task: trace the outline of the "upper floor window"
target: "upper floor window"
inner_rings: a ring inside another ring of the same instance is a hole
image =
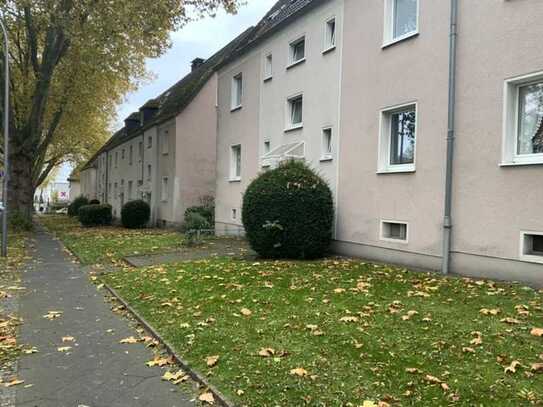
[[[143,142],[139,142],[138,147],[138,151],[139,159],[141,160],[143,157]]]
[[[243,79],[242,72],[233,77],[232,83],[231,100],[231,109],[234,110],[239,108],[242,106],[243,86]]]
[[[301,62],[305,60],[305,36],[294,41],[289,44],[289,66],[291,66]]]
[[[165,155],[169,154],[169,135],[168,131],[165,131],[162,140],[162,154]]]
[[[165,202],[168,200],[168,177],[163,177],[162,179],[161,198],[162,201]]]
[[[321,156],[321,161],[333,160],[332,159],[333,155],[332,154],[333,149],[332,144],[333,140],[332,139],[332,128],[324,128],[322,131],[322,143],[321,147],[322,151]]]
[[[151,149],[153,144],[153,140],[152,136],[148,136],[147,141],[147,148]]]
[[[132,165],[133,163],[133,147],[134,146],[130,145],[129,150],[129,165]]]
[[[264,80],[268,80],[272,78],[273,74],[273,58],[272,54],[268,54],[265,58],[264,63]]]
[[[415,104],[410,104],[386,110],[381,112],[381,133],[380,137],[379,170],[382,172],[410,172],[415,170],[416,126],[417,113]]]
[[[125,149],[122,149],[121,154],[121,159],[124,160],[125,158]]]
[[[324,47],[324,51],[327,51],[332,49],[335,48],[336,44],[336,19],[334,18],[330,18],[332,19],[327,20],[325,26],[325,34],[324,41],[325,39]]]
[[[385,45],[407,38],[418,33],[419,1],[417,0],[385,0]]]
[[[513,79],[506,82],[505,90],[504,149],[503,160],[504,164],[543,164],[543,73]]]
[[[115,168],[119,167],[118,166],[118,152],[115,152]]]
[[[230,176],[230,181],[239,181],[241,178],[241,145],[235,145],[231,147],[231,153]]]
[[[288,99],[287,104],[288,109],[287,110],[288,115],[287,130],[291,129],[295,129],[299,128],[303,126],[303,95],[299,95]]]

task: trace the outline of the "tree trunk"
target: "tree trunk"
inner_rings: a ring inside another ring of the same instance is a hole
[[[25,220],[30,221],[34,210],[33,203],[35,190],[32,177],[33,158],[31,153],[11,144],[10,159],[10,165],[8,189],[8,215],[12,217],[17,214]]]

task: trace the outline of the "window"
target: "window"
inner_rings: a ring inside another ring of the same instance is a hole
[[[419,0],[385,0],[385,34],[384,39],[385,45],[410,37],[418,33],[418,28]]]
[[[290,66],[295,65],[305,60],[305,37],[302,37],[294,41],[289,44],[289,58]]]
[[[416,118],[417,116],[415,103],[387,110],[381,112],[381,133],[380,137],[379,172],[409,172],[415,170],[416,129],[417,125]]]
[[[520,251],[522,260],[534,262],[543,263],[543,232],[521,232],[521,244]]]
[[[233,208],[231,212],[232,220],[235,220],[233,221],[237,220],[237,209]]]
[[[232,84],[232,95],[231,106],[232,110],[239,109],[242,105],[243,83],[243,79],[242,72],[233,77]]]
[[[231,159],[230,180],[233,181],[239,181],[241,178],[241,145],[235,145],[231,147]]]
[[[124,160],[125,158],[125,149],[122,149],[121,155],[121,159]]]
[[[270,152],[271,150],[271,142],[269,140],[265,140],[264,143],[264,154],[266,154]]]
[[[265,81],[271,79],[273,75],[273,58],[272,54],[268,54],[265,58],[264,63],[264,79]]]
[[[114,193],[114,198],[117,198],[118,194],[118,183],[114,183],[114,188],[113,195]]]
[[[118,152],[115,152],[115,168],[119,167],[118,166]]]
[[[132,165],[133,163],[133,147],[134,146],[130,145],[129,150],[129,165]]]
[[[505,87],[505,96],[504,131],[503,162],[506,165],[535,164],[543,164],[543,73],[506,81]]]
[[[287,103],[288,109],[288,115],[287,130],[301,128],[303,125],[303,95],[299,95],[288,99]]]
[[[169,138],[168,131],[165,131],[162,140],[162,154],[165,155],[169,154]]]
[[[386,241],[400,242],[407,243],[408,239],[408,226],[406,222],[381,221],[381,235],[380,239]]]
[[[139,160],[141,161],[143,158],[143,142],[139,142],[138,146],[138,150]]]
[[[168,177],[163,177],[162,179],[161,198],[162,201],[165,202],[168,200]]]
[[[148,136],[147,143],[147,147],[148,149],[152,148],[153,143],[153,139],[152,136]]]
[[[128,185],[127,196],[128,200],[130,200],[132,199],[133,189],[133,181],[128,181]]]
[[[149,165],[147,167],[147,180],[150,181],[151,181],[152,175],[152,167],[153,166]]]
[[[330,128],[325,128],[322,132],[322,148],[321,161],[330,160],[332,160],[333,155],[332,154],[332,129]]]
[[[325,22],[325,37],[324,50],[325,52],[334,49],[336,45],[336,22],[335,18],[332,18]]]

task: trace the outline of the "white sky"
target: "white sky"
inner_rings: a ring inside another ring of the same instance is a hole
[[[124,102],[119,106],[117,122],[112,127],[118,130],[123,124],[124,118],[135,111],[149,99],[156,97],[190,72],[190,61],[197,57],[208,58],[252,25],[256,24],[273,5],[277,0],[247,0],[247,5],[241,7],[237,15],[229,15],[222,11],[214,18],[207,18],[190,23],[178,31],[171,34],[172,46],[164,55],[156,59],[148,59],[147,64],[148,70],[153,73],[153,79],[141,86],[137,91],[127,95]],[[71,171],[70,165],[64,165],[59,171],[56,180],[60,182],[65,182]]]

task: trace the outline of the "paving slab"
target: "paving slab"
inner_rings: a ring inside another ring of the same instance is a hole
[[[183,390],[161,379],[164,369],[147,367],[144,363],[154,357],[152,350],[141,344],[119,344],[121,339],[138,334],[126,319],[112,311],[103,294],[89,280],[85,270],[71,260],[63,250],[62,245],[49,234],[39,229],[36,236],[36,257],[38,261],[23,273],[22,283],[27,289],[25,294],[20,297],[19,312],[24,321],[20,331],[19,342],[38,348],[38,353],[23,356],[18,363],[18,377],[26,382],[17,386],[16,407],[142,407],[146,406],[175,407],[195,406],[193,394],[185,394]],[[47,319],[43,317],[51,311],[61,312],[59,318]],[[62,342],[62,337],[74,337],[74,342]],[[72,347],[63,353],[57,349],[66,346]]]

